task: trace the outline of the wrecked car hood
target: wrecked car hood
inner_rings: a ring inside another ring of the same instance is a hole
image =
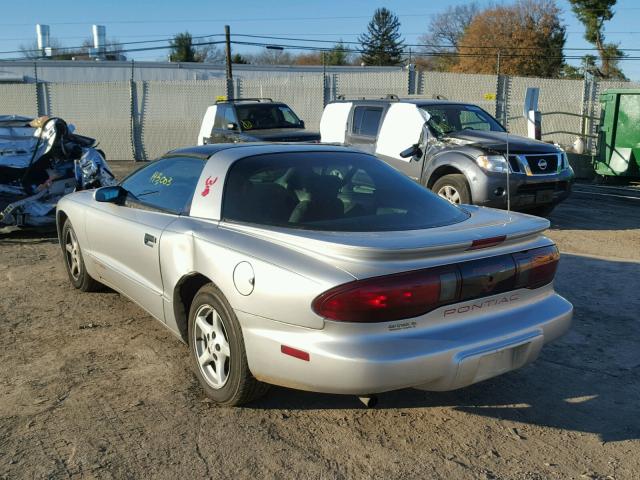
[[[57,118],[42,117],[35,119],[13,115],[0,115],[0,226],[41,226],[55,223],[54,213],[57,202],[61,197],[74,191],[115,184],[116,180],[106,163],[100,151],[95,148],[95,139],[75,134],[73,126]]]

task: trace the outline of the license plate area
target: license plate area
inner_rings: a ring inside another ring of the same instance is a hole
[[[461,352],[456,356],[457,364],[457,370],[454,382],[457,388],[485,380],[519,368],[532,361],[538,356],[544,342],[544,337],[539,333],[532,332],[495,345],[476,348]]]
[[[552,190],[542,190],[537,192],[536,193],[536,203],[550,203],[553,201],[554,191]]]
[[[523,355],[529,350],[529,342],[516,347],[508,348],[484,355],[479,358],[476,373],[473,380],[474,383],[502,374],[519,367],[523,362]]]

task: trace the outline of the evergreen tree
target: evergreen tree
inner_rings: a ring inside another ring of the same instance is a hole
[[[597,69],[592,65],[592,72],[599,77],[613,79],[627,80],[619,65],[620,58],[624,56],[624,52],[619,49],[617,44],[605,42],[604,32],[604,22],[612,19],[614,14],[612,8],[616,4],[616,0],[569,0],[573,11],[577,17],[585,26],[585,39],[595,45],[599,53],[600,59],[600,65]],[[585,58],[584,63],[586,64],[593,63],[593,59]]]
[[[198,61],[196,58],[196,51],[193,46],[191,33],[185,32],[175,35],[170,43],[171,47],[171,52],[169,58],[170,62],[194,62]]]
[[[358,40],[361,43],[363,51],[362,56],[362,62],[368,65],[398,65],[402,63],[403,59],[403,51],[404,45],[399,32],[400,24],[398,17],[386,8],[379,8],[375,12],[368,26],[367,32],[363,33]]]
[[[335,66],[347,65],[349,62],[349,55],[347,51],[347,47],[340,40],[330,51],[325,54],[325,64]]]

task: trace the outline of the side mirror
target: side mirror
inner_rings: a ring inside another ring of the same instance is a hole
[[[305,122],[302,120],[300,120],[299,123],[299,127],[301,128],[305,128]]]
[[[418,144],[415,144],[410,147],[400,152],[400,157],[403,158],[412,158],[417,157],[418,159],[422,157],[422,152]]]
[[[109,186],[98,188],[94,193],[94,200],[98,202],[112,203],[116,203],[120,201],[125,196],[126,192],[121,186],[118,185],[114,186]]]
[[[235,123],[228,123],[226,126],[227,130],[236,130],[238,129],[238,125]]]

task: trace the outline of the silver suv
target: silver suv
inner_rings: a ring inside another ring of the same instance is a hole
[[[507,207],[507,169],[509,172],[509,191],[512,208],[540,215],[548,215],[554,207],[570,195],[574,173],[563,150],[552,144],[510,134],[494,117],[476,105],[442,100],[406,100],[391,96],[381,100],[342,100],[330,103],[325,107],[320,128],[322,142],[346,144],[374,154],[397,169],[454,203],[472,204],[501,208]]]

